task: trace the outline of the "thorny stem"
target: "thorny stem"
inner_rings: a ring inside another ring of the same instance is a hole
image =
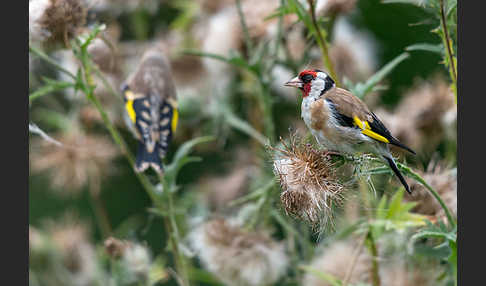
[[[451,45],[451,41],[447,26],[446,18],[446,14],[444,4],[444,0],[439,0],[440,6],[440,13],[441,21],[440,21],[443,29],[443,33],[441,34],[443,42],[446,48],[447,55],[449,59],[449,71],[451,75],[451,78],[454,84],[454,92],[456,101],[457,103],[457,74],[455,68],[455,63],[453,55],[453,53]]]
[[[318,43],[322,53],[324,63],[327,67],[331,76],[334,80],[336,84],[336,86],[340,86],[339,80],[335,72],[332,61],[330,59],[328,50],[327,45],[321,31],[316,19],[314,1],[312,0],[308,0],[308,2],[310,6],[309,11],[316,34]]]

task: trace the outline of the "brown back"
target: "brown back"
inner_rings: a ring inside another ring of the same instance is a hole
[[[361,120],[365,120],[369,122],[373,122],[373,119],[369,110],[365,103],[355,96],[350,92],[342,88],[334,87],[328,91],[324,94],[324,98],[332,101],[336,106],[337,111],[342,114],[352,118],[356,116]]]

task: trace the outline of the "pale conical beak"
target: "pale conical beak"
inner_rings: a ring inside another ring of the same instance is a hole
[[[303,83],[298,77],[296,77],[291,80],[285,83],[284,86],[300,88],[302,88],[304,84]]]

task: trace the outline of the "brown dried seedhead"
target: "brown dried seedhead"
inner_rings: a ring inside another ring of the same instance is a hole
[[[279,178],[282,189],[281,200],[285,208],[286,212],[308,221],[314,224],[325,224],[332,221],[332,205],[340,203],[342,198],[341,194],[343,187],[338,181],[330,155],[327,151],[314,149],[310,144],[305,144],[294,136],[292,136],[289,144],[284,143],[284,149],[275,149],[277,153],[274,160],[274,172]]]
[[[76,35],[77,30],[85,24],[87,13],[87,6],[85,1],[81,0],[50,0],[50,4],[45,11],[43,15],[39,20],[39,25],[49,32],[48,42],[52,43],[57,42],[62,42],[68,45],[68,40]]]
[[[367,283],[371,282],[371,266],[372,258],[365,247],[360,247],[359,243],[353,240],[347,241],[338,241],[333,243],[328,247],[323,250],[323,254],[315,258],[310,265],[315,270],[331,275],[336,278],[343,281],[346,280],[349,284],[356,285],[359,283]],[[302,285],[307,286],[330,286],[331,284],[327,281],[320,278],[314,274],[309,272],[304,276]],[[382,284],[385,285],[392,285],[390,284]]]
[[[89,183],[90,190],[96,194],[99,192],[102,180],[112,173],[114,169],[113,160],[119,153],[118,149],[107,139],[98,135],[86,135],[78,130],[71,130],[60,136],[59,141],[64,145],[58,146],[46,141],[41,141],[35,140],[32,145],[39,148],[31,153],[32,170],[38,172],[49,171],[51,182],[61,195],[73,194],[82,190],[82,187]]]
[[[190,234],[190,240],[192,245],[203,265],[226,285],[244,285],[253,286],[274,284],[285,272],[288,263],[288,259],[285,253],[284,245],[273,240],[266,232],[246,231],[238,225],[224,219],[213,219],[197,228]]]
[[[121,257],[122,257],[125,252],[126,248],[130,246],[130,242],[117,239],[113,237],[108,237],[104,242],[105,251],[107,252],[110,257],[117,259]]]
[[[346,14],[355,8],[357,0],[317,0],[315,5],[316,7],[316,16],[325,16],[342,14]],[[307,0],[312,1],[314,0]]]

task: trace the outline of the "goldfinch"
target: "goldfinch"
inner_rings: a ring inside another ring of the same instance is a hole
[[[389,148],[389,144],[395,145],[408,151],[415,155],[414,151],[395,138],[374,113],[370,111],[364,102],[347,90],[337,87],[333,79],[324,72],[317,69],[313,70],[304,70],[296,77],[283,85],[300,89],[303,97],[301,108],[301,116],[318,143],[331,150],[349,154],[354,154],[360,152],[368,152],[373,153],[384,159],[399,179],[408,193],[412,193],[409,186],[398,169]]]
[[[170,67],[168,61],[159,48],[151,48],[144,53],[138,66],[121,87],[125,105],[126,114],[125,118],[130,130],[139,141],[135,167],[136,171],[141,172],[151,167],[159,173],[163,172],[163,168],[161,160],[165,155],[172,137],[176,130],[178,117],[175,86],[172,79]]]

